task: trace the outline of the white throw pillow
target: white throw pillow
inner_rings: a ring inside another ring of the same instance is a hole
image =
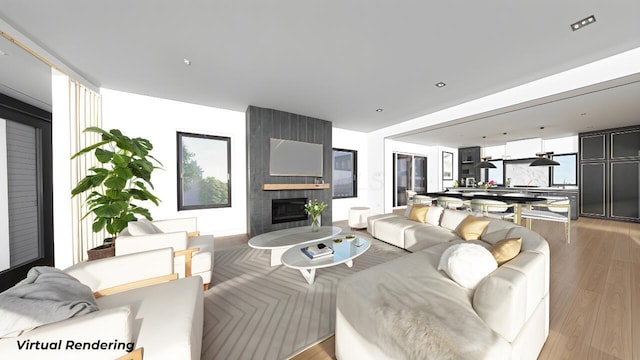
[[[426,219],[426,223],[436,226],[439,226],[440,222],[440,219],[443,212],[443,208],[438,206],[431,206],[427,214]]]
[[[467,243],[460,243],[452,246],[446,249],[441,256],[438,270],[442,270],[454,281],[465,288],[474,289],[479,283],[483,279],[497,268],[497,263],[490,251],[480,245]]]
[[[450,230],[455,231],[458,226],[466,217],[470,215],[470,213],[465,211],[458,211],[449,209],[445,209],[443,212],[440,225],[442,227]]]
[[[412,205],[407,205],[406,209],[404,213],[404,217],[408,218],[412,209]]]
[[[128,225],[127,224],[129,233],[133,236],[150,235],[156,234],[163,233],[161,230],[145,218],[141,218],[136,221],[129,222]]]

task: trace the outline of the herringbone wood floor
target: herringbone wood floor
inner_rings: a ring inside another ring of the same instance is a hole
[[[565,244],[563,224],[538,221],[533,223],[533,229],[543,235],[549,242],[551,251],[550,310],[550,334],[538,359],[611,359],[640,360],[640,224],[609,221],[596,219],[581,218],[571,224],[572,244]],[[335,359],[334,339],[330,338],[293,358],[297,360],[314,360]]]

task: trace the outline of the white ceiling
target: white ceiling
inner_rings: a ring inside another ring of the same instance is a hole
[[[240,111],[251,105],[293,112],[332,121],[335,127],[367,132],[395,124],[632,49],[640,47],[639,0],[583,0],[512,2],[492,0],[467,2],[401,1],[375,2],[363,0],[339,1],[250,1],[246,0],[220,1],[121,0],[99,1],[0,0],[0,18],[18,30],[96,85],[112,89]],[[589,120],[597,129],[640,122],[640,110],[633,97],[638,95],[638,85],[629,85],[494,116],[479,127],[492,137],[510,123],[537,127],[545,125],[546,138],[577,131],[571,125]],[[569,24],[593,14],[598,21],[574,33]],[[441,131],[436,138],[450,144],[460,131]],[[423,137],[413,136],[406,141],[424,142]],[[459,142],[478,144],[477,140],[461,138]],[[0,80],[6,85],[6,72],[0,70]],[[434,86],[440,80],[448,84],[441,89]],[[192,66],[183,65],[183,58],[191,59]],[[531,137],[530,131],[516,136]]]

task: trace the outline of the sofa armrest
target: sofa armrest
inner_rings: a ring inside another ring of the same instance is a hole
[[[187,218],[180,218],[170,219],[156,220],[152,221],[153,225],[157,227],[164,232],[176,232],[180,231],[193,232],[197,231],[197,217],[189,217]]]
[[[0,339],[0,352],[4,358],[9,359],[34,358],[53,359],[107,359],[111,360],[123,355],[135,347],[132,340],[133,318],[129,306],[124,306],[115,308],[96,311],[88,314],[41,326],[18,337]],[[45,350],[26,349],[26,342],[35,343],[35,341],[59,344],[59,349]],[[73,346],[82,347],[82,343],[99,344],[114,344],[111,349],[78,349]]]
[[[170,247],[148,251],[84,262],[72,266],[64,270],[68,274],[74,277],[84,284],[90,287],[92,291],[96,291],[113,287],[124,284],[171,274],[174,273],[173,251]]]
[[[187,231],[179,231],[177,232],[144,235],[136,236],[120,236],[116,238],[116,256],[145,251],[154,249],[170,247],[175,251],[183,250],[187,248]]]

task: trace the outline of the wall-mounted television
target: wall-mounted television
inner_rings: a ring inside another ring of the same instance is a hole
[[[323,177],[323,144],[271,138],[270,141],[270,176],[304,176]]]

